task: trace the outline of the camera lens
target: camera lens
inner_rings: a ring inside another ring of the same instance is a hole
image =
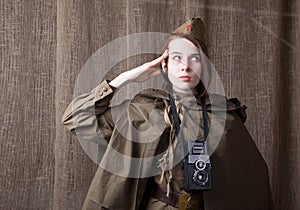
[[[202,170],[206,167],[206,163],[202,160],[200,159],[195,162],[195,166],[198,170]]]
[[[204,185],[207,181],[208,179],[208,175],[206,171],[195,171],[193,178],[193,179],[196,183],[200,185]]]

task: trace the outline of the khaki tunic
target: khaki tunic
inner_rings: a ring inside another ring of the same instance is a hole
[[[203,194],[205,210],[263,210],[272,209],[272,198],[269,183],[267,166],[243,123],[245,119],[244,107],[240,105],[238,101],[227,101],[225,111],[221,105],[218,111],[218,103],[222,103],[221,96],[211,95],[206,100],[209,119],[217,119],[210,124],[210,132],[212,136],[209,140],[210,147],[216,147],[210,157],[212,164],[212,189]],[[83,140],[95,142],[101,145],[105,145],[99,137],[103,137],[111,148],[125,155],[141,158],[153,156],[164,147],[164,150],[172,135],[173,123],[166,127],[163,135],[150,143],[139,143],[126,139],[120,131],[132,131],[128,126],[133,125],[138,130],[143,131],[152,126],[150,113],[155,109],[161,110],[162,115],[169,106],[168,96],[164,91],[152,89],[144,91],[133,99],[116,106],[114,110],[117,115],[115,119],[112,115],[110,103],[114,90],[104,81],[89,93],[80,96],[74,99],[65,112],[62,119],[63,124]],[[99,167],[91,184],[82,209],[108,209],[112,210],[157,209],[175,209],[151,197],[151,191],[148,191],[148,185],[153,178],[133,178],[114,174]],[[177,170],[173,175],[173,190],[182,192],[181,187],[182,174]],[[103,167],[115,163],[110,150],[106,149],[100,163]],[[145,166],[128,165],[125,169],[130,177],[131,167],[139,167],[142,172]],[[116,130],[116,122],[123,125]],[[217,113],[226,112],[226,117]],[[212,112],[213,104],[216,109]],[[199,133],[203,132],[202,125]],[[221,139],[216,143],[214,139]],[[158,176],[153,179],[157,182]],[[221,128],[225,125],[224,132]],[[130,132],[127,136],[134,135]],[[157,135],[154,130],[153,136]],[[222,130],[221,134],[218,130]]]

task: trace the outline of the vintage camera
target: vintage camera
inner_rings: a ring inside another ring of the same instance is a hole
[[[194,141],[196,142],[189,141],[188,144],[189,144],[189,148],[191,148],[188,154],[183,162],[184,180],[184,187],[185,191],[189,192],[200,191],[206,191],[211,189],[211,164],[207,150],[206,141]]]

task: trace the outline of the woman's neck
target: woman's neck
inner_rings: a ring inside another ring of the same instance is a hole
[[[175,94],[184,96],[185,95],[198,95],[198,91],[195,89],[191,89],[185,90],[173,88],[173,91]]]

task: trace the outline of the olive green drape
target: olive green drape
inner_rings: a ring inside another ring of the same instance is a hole
[[[158,32],[169,33],[189,17],[202,17],[207,27],[208,43],[211,60],[219,73],[228,97],[238,97],[247,107],[248,119],[246,124],[268,165],[276,209],[300,209],[300,146],[300,105],[300,4],[299,0],[208,0],[125,0],[34,0],[1,0],[0,5],[0,53],[1,58],[0,79],[1,83],[0,94],[0,136],[1,140],[0,167],[0,209],[80,209],[97,165],[86,155],[76,137],[69,133],[61,124],[62,113],[73,97],[73,89],[80,71],[89,58],[102,46],[124,36],[142,32]],[[155,56],[137,56],[119,63],[107,77],[111,78],[119,72],[140,64]],[[102,58],[106,60],[115,55],[111,52]],[[100,78],[104,75],[92,75]]]

